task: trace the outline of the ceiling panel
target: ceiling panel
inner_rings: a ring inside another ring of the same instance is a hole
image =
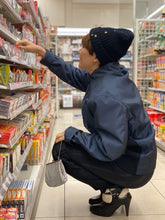
[[[97,4],[119,4],[117,3],[124,4],[129,4],[133,3],[133,0],[72,0],[72,3],[82,3]],[[150,0],[137,0],[137,2],[147,2]]]

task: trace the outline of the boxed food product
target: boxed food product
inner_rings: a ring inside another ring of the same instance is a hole
[[[2,180],[3,182],[5,178],[9,172],[9,160],[10,156],[9,153],[5,153],[1,152],[3,153],[0,152],[0,154],[2,157]]]
[[[14,97],[8,96],[4,94],[1,94],[0,99],[0,115],[7,117],[8,116],[10,112],[15,110],[15,106],[16,100]]]
[[[0,135],[1,133],[0,139],[0,143],[3,144],[8,145],[10,140],[13,138],[16,133],[16,127],[12,127],[14,126],[0,124]]]
[[[42,146],[41,139],[39,138],[31,138],[33,139],[33,143],[31,148],[29,152],[29,154],[27,158],[27,162],[31,165],[36,165],[40,163],[41,155],[42,150],[41,152]]]
[[[7,86],[10,74],[10,65],[8,64],[6,65],[1,65],[0,68],[0,84],[6,86]]]
[[[16,154],[16,162],[17,164],[20,160],[21,154],[21,147],[19,143],[15,144],[12,148],[12,150],[14,150]]]
[[[0,149],[0,154],[7,154],[9,157],[9,170],[11,173],[15,170],[17,163],[16,155],[16,151],[11,149]]]

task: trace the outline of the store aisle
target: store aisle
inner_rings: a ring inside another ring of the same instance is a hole
[[[33,212],[31,220],[93,220],[97,219],[101,220],[107,218],[102,218],[91,214],[89,210],[88,199],[92,196],[98,193],[87,185],[80,182],[76,180],[69,176],[69,179],[65,185],[55,188],[50,188],[43,182],[40,195]],[[133,220],[155,220],[155,218],[158,220],[165,220],[165,157],[165,153],[158,149],[158,157],[156,170],[153,177],[150,182],[143,187],[142,188],[130,190],[133,198],[131,204],[130,209],[130,213],[129,217],[125,217],[125,211],[123,207],[119,208],[111,218],[113,220],[122,220],[126,219]],[[79,109],[72,109],[68,110],[60,110],[59,114],[59,118],[56,120],[54,134],[53,133],[54,139],[58,132],[61,132],[70,125],[83,129],[81,113]],[[53,139],[52,142],[53,145]]]

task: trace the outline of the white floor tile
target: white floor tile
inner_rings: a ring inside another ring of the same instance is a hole
[[[152,178],[154,180],[165,180],[165,155],[164,157],[158,152],[157,162],[156,164],[156,168],[154,174]]]
[[[89,208],[88,199],[92,196],[99,194],[100,193],[94,190],[89,186],[85,184],[78,181],[74,181],[70,180],[65,185],[65,216],[86,216],[90,216],[91,214],[89,210]]]
[[[150,181],[149,183],[145,185],[145,186],[138,189],[134,189],[130,190],[130,191],[132,195],[132,200],[130,208],[130,215],[165,215],[165,200],[162,196],[155,188],[151,183]]]
[[[60,217],[64,217],[64,186],[60,186],[55,188],[48,187],[44,181],[43,185],[39,202],[35,216],[32,216],[32,218],[44,218],[48,219],[49,218]]]
[[[33,218],[30,220],[64,220],[64,217],[60,218],[62,217],[49,218],[44,218],[40,217],[42,218]]]
[[[165,180],[153,180],[151,181],[154,186],[165,199]]]

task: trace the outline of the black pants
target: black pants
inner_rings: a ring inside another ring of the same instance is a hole
[[[115,162],[103,162],[96,159],[92,157],[80,146],[76,144],[72,145],[68,144],[63,141],[60,156],[62,160],[65,167],[67,173],[78,180],[87,184],[94,188],[96,190],[101,190],[102,193],[108,188],[113,188],[117,187],[124,188],[138,188],[146,184],[151,178],[152,174],[144,176],[130,174],[118,167]],[[53,146],[52,153],[54,160],[58,160],[57,159],[59,153],[59,149],[60,143],[58,143]]]

